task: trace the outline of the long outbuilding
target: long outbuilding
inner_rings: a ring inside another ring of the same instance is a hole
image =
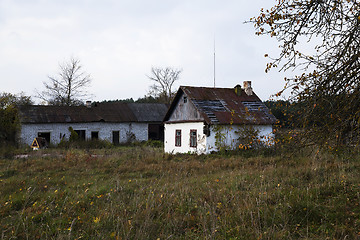
[[[126,103],[120,102],[92,103],[88,102],[83,106],[51,106],[39,105],[19,106],[19,113],[21,125],[20,141],[25,144],[30,145],[35,137],[42,137],[46,139],[48,143],[55,145],[59,144],[63,140],[68,140],[70,136],[69,126],[78,134],[81,139],[86,140],[97,139],[106,140],[116,144],[132,141],[163,140],[164,134],[162,121],[169,107],[165,104],[151,103]]]

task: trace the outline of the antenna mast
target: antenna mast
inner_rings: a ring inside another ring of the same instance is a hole
[[[214,37],[214,54],[213,58],[214,56],[213,62],[213,66],[214,64],[213,69],[214,67],[213,71],[215,71],[213,73],[214,77],[213,75],[214,79],[214,89],[216,86],[215,82],[216,78],[216,71],[215,73],[216,69],[216,61],[214,60],[216,60],[215,56],[216,58],[215,51],[215,34]]]

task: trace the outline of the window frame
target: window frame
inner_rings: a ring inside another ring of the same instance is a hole
[[[191,129],[190,132],[190,141],[189,143],[190,147],[196,148],[197,146],[197,130],[195,129]]]
[[[175,147],[181,147],[181,129],[176,129],[175,132]],[[177,134],[180,133],[179,135]]]

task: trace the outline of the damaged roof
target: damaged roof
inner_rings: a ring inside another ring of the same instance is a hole
[[[171,115],[175,109],[181,96],[185,95],[201,115],[202,119],[208,124],[239,124],[270,125],[276,123],[276,118],[272,115],[267,107],[253,91],[252,95],[248,95],[245,91],[238,86],[240,90],[237,94],[234,88],[215,88],[199,87],[181,86],[178,91],[173,102],[170,107],[164,119],[165,122],[169,122]]]
[[[97,103],[90,107],[82,106],[51,106],[37,105],[19,106],[19,112],[21,123],[75,123],[98,122],[109,122],[113,123],[124,122],[161,122],[167,111],[168,107],[166,104],[149,103],[134,103],[112,102],[106,103]]]

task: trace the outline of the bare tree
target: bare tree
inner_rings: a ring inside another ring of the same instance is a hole
[[[174,89],[173,91],[173,86],[175,82],[179,79],[179,76],[182,71],[183,70],[173,68],[171,67],[159,68],[153,67],[151,70],[151,75],[148,76],[149,79],[155,82],[154,84],[150,86],[149,94],[148,95],[156,98],[160,101],[166,103],[170,103],[175,93]]]
[[[48,76],[50,83],[43,82],[45,89],[44,91],[38,93],[38,97],[46,102],[51,105],[64,105],[69,106],[78,105],[82,105],[84,100],[88,99],[89,95],[86,89],[90,86],[91,80],[90,75],[82,70],[82,66],[79,59],[71,57],[69,61],[59,65],[60,70],[57,77]]]

